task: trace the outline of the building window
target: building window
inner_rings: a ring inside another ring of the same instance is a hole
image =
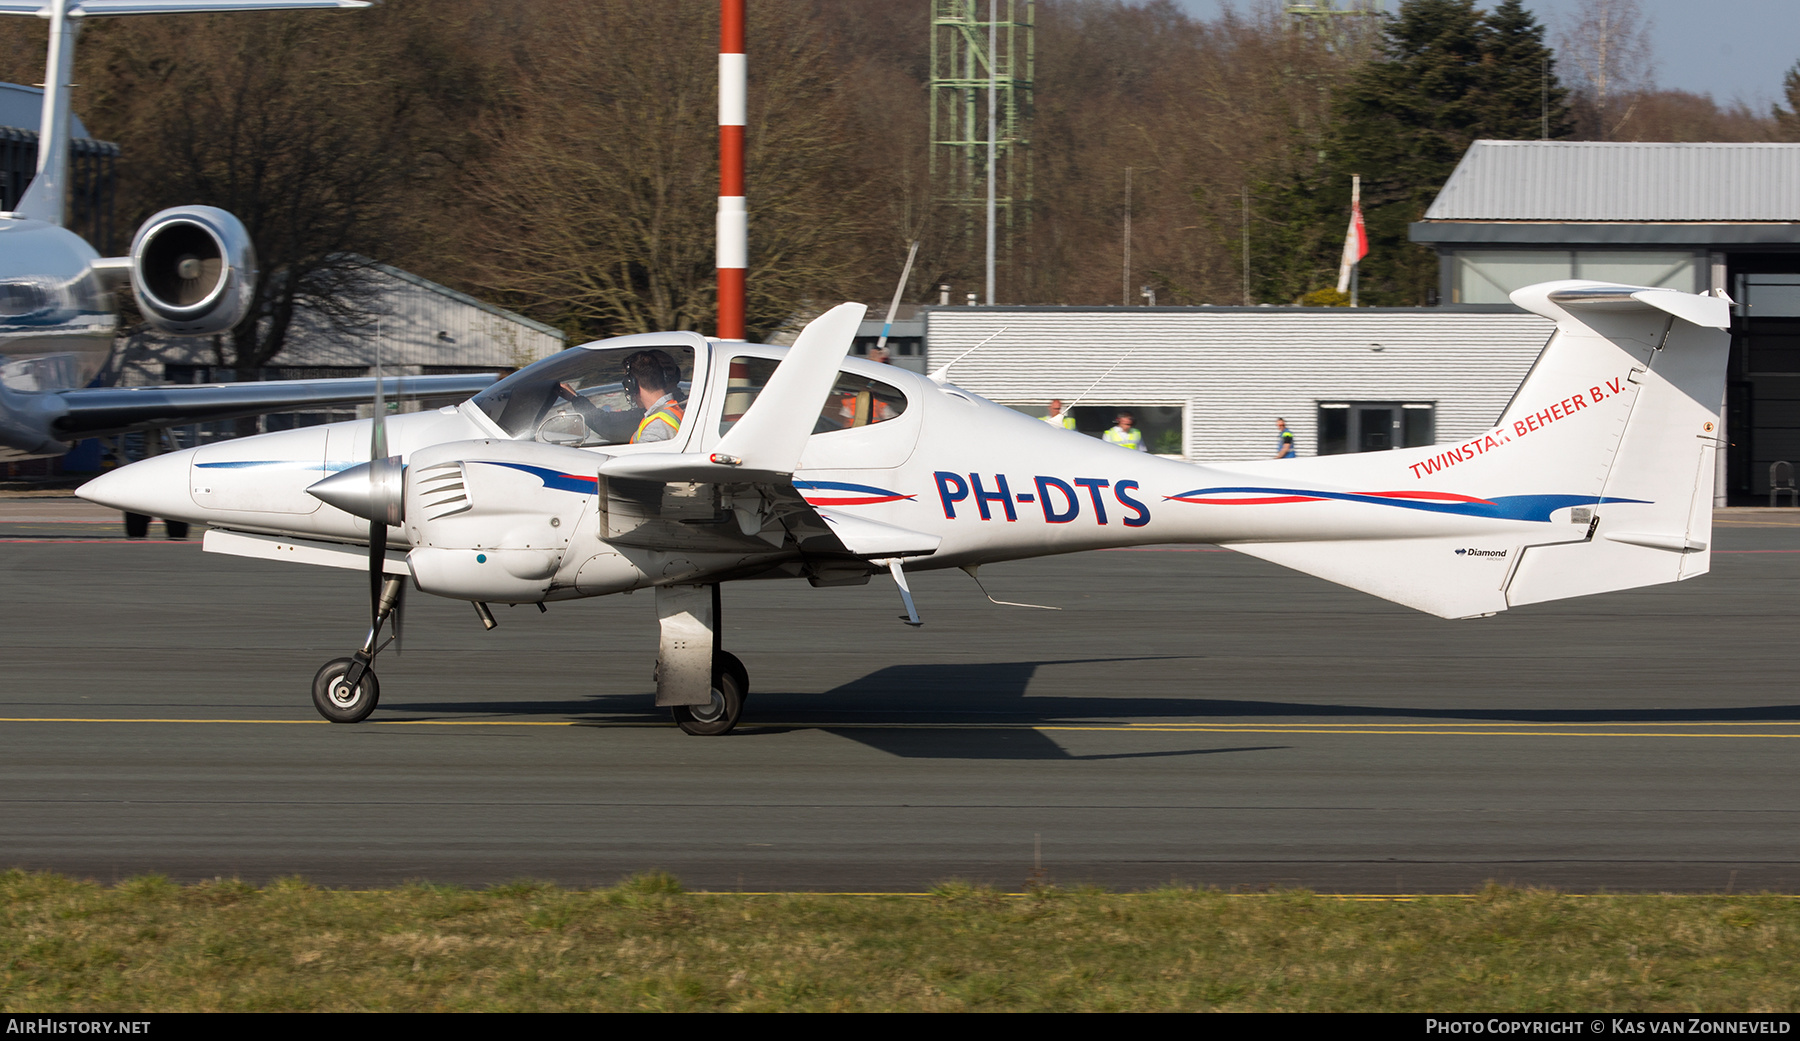
[[[1738,275],[1737,295],[1740,315],[1751,318],[1800,317],[1800,274],[1755,273]]]
[[[1508,304],[1510,292],[1540,282],[1576,278],[1696,292],[1701,290],[1700,280],[1705,269],[1702,254],[1691,252],[1604,250],[1474,250],[1453,252],[1451,302],[1467,304]]]
[[[1404,402],[1322,402],[1317,405],[1318,455],[1331,455],[1428,446],[1435,443],[1435,407],[1432,403]]]

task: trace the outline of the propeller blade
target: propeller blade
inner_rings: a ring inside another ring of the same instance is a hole
[[[386,517],[380,510],[370,521],[370,585],[371,629],[376,629],[380,620],[380,595],[385,572],[385,559],[388,524]],[[370,463],[376,464],[387,458],[386,413],[378,356],[376,370]],[[370,465],[371,499],[374,495],[377,466]]]
[[[370,522],[370,564],[371,626],[372,630],[378,623],[380,616],[380,604],[382,584],[385,576],[384,571],[387,537],[387,525],[384,518],[378,518]]]

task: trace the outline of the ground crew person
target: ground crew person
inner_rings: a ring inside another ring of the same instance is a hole
[[[1288,429],[1284,419],[1278,418],[1276,422],[1278,433],[1278,449],[1274,459],[1288,459],[1297,458],[1293,433]]]
[[[1047,410],[1048,414],[1043,419],[1045,423],[1065,429],[1072,430],[1076,429],[1076,422],[1073,416],[1067,415],[1063,409],[1063,404],[1059,398],[1050,402]]]
[[[684,417],[684,405],[678,400],[680,369],[666,352],[659,350],[648,350],[635,353],[625,358],[623,383],[629,397],[646,412],[629,442],[634,444],[670,440],[678,432]]]
[[[1117,418],[1116,425],[1105,432],[1102,438],[1109,443],[1135,451],[1145,451],[1142,431],[1134,428],[1134,417],[1129,413],[1120,413]]]

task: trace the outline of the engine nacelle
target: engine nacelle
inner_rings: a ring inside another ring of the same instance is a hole
[[[158,331],[184,335],[204,335],[224,332],[237,324],[249,310],[257,274],[255,251],[245,227],[235,216],[221,209],[202,205],[166,209],[149,218],[136,232],[130,254],[132,287],[136,301],[147,322]]]
[[[404,482],[402,522],[413,548],[408,558],[418,587],[431,594],[463,599],[514,603],[541,601],[549,593],[580,525],[594,506],[598,489],[598,469],[607,457],[565,447],[500,440],[477,440],[435,445],[414,452],[409,459]]]

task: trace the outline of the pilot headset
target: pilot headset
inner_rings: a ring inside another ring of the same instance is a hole
[[[621,384],[626,393],[632,400],[636,399],[639,388],[637,372],[647,365],[653,367],[661,380],[664,392],[673,395],[678,394],[680,375],[680,369],[667,354],[661,351],[647,350],[628,355],[623,364],[624,374]]]

